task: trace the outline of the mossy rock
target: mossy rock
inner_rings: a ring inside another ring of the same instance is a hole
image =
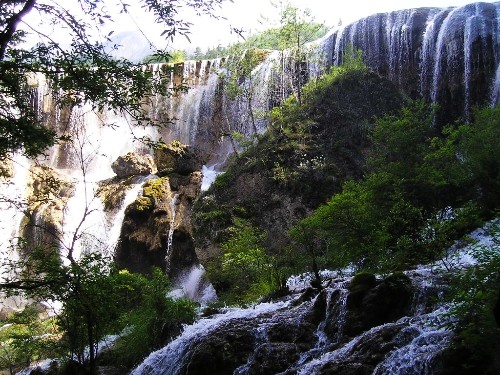
[[[406,287],[404,288],[411,286],[411,281],[409,277],[402,272],[395,272],[384,278],[383,282],[393,287]]]
[[[134,177],[130,177],[124,180],[117,177],[109,179],[99,182],[99,187],[97,193],[103,203],[105,211],[110,211],[120,206],[121,206],[127,192],[130,188]]]
[[[361,293],[366,291],[376,286],[377,283],[375,274],[368,272],[360,272],[352,278],[349,286],[349,290],[351,294]]]
[[[201,170],[202,163],[198,154],[189,146],[181,143],[181,142],[175,140],[168,144],[162,143],[156,146],[154,153],[154,160],[157,167],[159,176],[165,176],[174,173],[185,175]]]
[[[144,215],[148,214],[154,210],[169,192],[168,187],[169,182],[168,178],[164,177],[156,179],[147,181],[143,186],[143,191],[142,196],[138,197],[134,202],[127,207],[126,211],[126,215],[132,214],[133,215]]]
[[[147,181],[143,186],[143,196],[151,198],[156,203],[162,200],[163,198],[168,192],[167,185],[168,187],[168,178],[162,177],[164,178],[160,178]]]

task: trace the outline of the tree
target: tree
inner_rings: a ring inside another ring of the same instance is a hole
[[[231,101],[243,100],[250,122],[254,134],[258,134],[253,104],[255,85],[255,80],[253,75],[253,71],[259,64],[263,62],[268,53],[267,51],[259,50],[254,48],[246,49],[241,49],[240,45],[234,45],[229,50],[229,56],[223,65],[224,70],[218,74],[222,81],[225,95]],[[230,130],[229,121],[228,119],[228,130]]]
[[[108,109],[127,112],[141,125],[157,125],[141,110],[142,102],[155,93],[169,94],[160,77],[153,77],[152,73],[125,59],[114,59],[106,47],[112,33],[96,38],[102,28],[113,20],[106,8],[105,0],[75,0],[70,4],[45,0],[0,0],[0,158],[11,152],[21,150],[29,156],[38,155],[65,135],[56,131],[53,123],[45,123],[34,106],[29,78],[42,73],[50,82],[58,108],[68,108],[90,102],[95,110]],[[197,13],[213,14],[214,8],[225,0],[140,0],[143,10],[152,14],[156,23],[163,24],[165,28],[162,35],[171,39],[177,34],[188,35],[190,23],[179,19],[180,10],[187,6],[195,9]],[[29,12],[37,12],[44,23],[64,31],[71,44],[67,47],[50,33],[27,19]],[[121,13],[129,13],[129,5],[121,1]],[[158,50],[156,55],[168,59],[168,53]],[[33,47],[25,47],[34,38],[39,41]]]
[[[373,134],[373,144],[368,164],[369,171],[362,180],[344,182],[343,191],[333,196],[327,204],[320,207],[311,215],[298,223],[291,233],[294,238],[309,243],[314,239],[318,242],[318,252],[322,252],[329,266],[341,267],[350,264],[360,268],[383,269],[403,269],[409,265],[441,258],[446,250],[453,242],[478,225],[480,218],[489,219],[499,207],[498,187],[499,175],[498,109],[484,109],[476,112],[474,124],[466,125],[456,124],[441,131],[432,125],[432,108],[420,101],[409,103],[398,116],[388,116],[378,119]]]
[[[282,100],[285,99],[285,88],[288,84],[287,79],[289,77],[291,81],[289,85],[297,100],[301,105],[302,101],[302,88],[307,80],[307,51],[306,44],[317,38],[325,29],[324,25],[316,22],[309,9],[302,10],[292,6],[288,0],[280,0],[276,3],[271,2],[279,11],[278,43],[281,54],[280,64],[283,95]],[[287,68],[291,72],[288,76]],[[288,50],[288,53],[284,52]]]

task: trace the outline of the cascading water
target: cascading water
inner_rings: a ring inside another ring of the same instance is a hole
[[[131,373],[134,375],[148,374],[151,375],[170,375],[179,374],[187,359],[191,346],[212,331],[216,330],[223,324],[234,320],[254,318],[277,311],[287,306],[289,304],[283,303],[262,304],[246,310],[240,309],[227,309],[224,314],[201,320],[194,324],[186,327],[182,335],[176,339],[166,347],[153,353],[140,365]]]
[[[411,96],[421,95],[428,100],[446,105],[453,99],[453,115],[467,115],[473,106],[487,101],[494,105],[500,101],[500,3],[481,3],[459,8],[438,9],[434,8],[416,9],[372,16],[334,30],[316,44],[309,68],[309,77],[315,77],[330,67],[341,63],[343,53],[349,44],[363,50],[366,63],[375,70],[391,79]],[[111,113],[97,114],[88,107],[74,109],[70,114],[54,106],[55,101],[48,95],[50,83],[39,77],[32,77],[31,86],[38,88],[34,97],[36,107],[50,125],[59,130],[71,127],[75,136],[81,143],[74,149],[64,143],[53,148],[42,163],[73,179],[76,193],[67,203],[61,232],[70,235],[83,230],[81,219],[85,216],[85,232],[89,232],[106,249],[116,242],[122,215],[105,214],[99,199],[95,198],[98,182],[113,176],[110,165],[119,156],[134,150],[145,150],[133,142],[133,138],[147,137],[153,141],[162,138],[166,141],[177,139],[202,150],[206,159],[213,161],[226,156],[226,148],[220,153],[220,140],[229,129],[246,134],[252,133],[251,126],[238,120],[248,108],[241,103],[224,106],[218,87],[220,81],[214,71],[220,67],[222,61],[185,62],[180,73],[174,69],[170,76],[169,88],[175,83],[183,82],[196,86],[187,93],[166,98],[158,96],[151,102],[150,115],[157,120],[175,119],[163,129],[144,129],[134,126],[129,118]],[[291,82],[292,64],[283,60],[287,53],[272,52],[254,72],[253,105],[265,111],[282,100],[285,95],[293,92],[293,88],[285,89],[282,84]],[[17,236],[23,215],[17,207],[0,202],[3,215],[0,223],[3,251],[9,241]],[[25,166],[15,172],[14,177],[1,184],[6,196],[24,198],[29,165],[26,161],[18,161]],[[175,217],[175,202],[173,205],[167,253],[171,250]],[[318,333],[318,349],[327,348],[333,342]],[[424,313],[427,308],[419,299],[412,308],[415,313]],[[129,203],[141,187],[138,181],[124,201]],[[273,305],[269,309],[256,307],[264,315],[284,306]],[[191,280],[198,278],[200,271],[193,268],[186,279]],[[227,319],[221,315],[210,322],[214,327]],[[258,119],[258,131],[264,131],[267,119]],[[223,119],[236,119],[231,128],[226,130]],[[162,70],[162,64],[149,66],[157,75]],[[426,300],[427,291],[415,295],[422,300]],[[419,288],[418,276],[412,277],[414,287]],[[425,287],[430,291],[437,284],[429,282]],[[118,125],[112,129],[102,124]],[[115,221],[113,229],[109,229],[109,223]],[[126,203],[117,211],[123,213]],[[82,178],[82,162],[86,169]],[[205,169],[207,176],[213,172],[209,169]],[[379,368],[389,369],[388,364]],[[93,202],[94,206],[89,206],[85,203]],[[328,305],[337,305],[337,300]],[[80,250],[84,244],[76,245]]]
[[[135,177],[132,182],[132,186],[126,193],[122,203],[118,209],[115,209],[112,215],[107,218],[108,236],[108,243],[111,249],[114,249],[119,239],[121,228],[125,215],[125,211],[128,206],[129,205],[134,202],[137,197],[141,194],[142,188],[143,183],[156,177],[153,175],[148,176],[141,176]]]
[[[217,300],[217,295],[213,286],[206,277],[205,269],[200,265],[195,265],[181,273],[181,274],[174,282],[174,288],[168,295],[174,298],[186,298],[199,303],[203,306],[205,306]]]
[[[19,257],[17,250],[17,241],[20,236],[19,232],[22,220],[24,216],[23,211],[25,208],[26,196],[25,198],[28,177],[29,173],[29,164],[27,158],[17,154],[12,159],[12,178],[0,177],[0,212],[2,213],[0,223],[0,254],[1,258],[0,265],[0,282],[4,282],[8,278],[12,277],[11,269],[8,263],[17,261]],[[6,298],[2,296],[2,307],[13,309],[23,306],[23,301],[18,298],[12,297]]]
[[[167,247],[166,252],[165,261],[167,265],[167,269],[166,271],[168,274],[170,267],[170,256],[172,252],[173,241],[173,237],[175,228],[176,210],[176,207],[179,195],[178,193],[175,193],[172,198],[170,203],[171,217],[168,235],[167,242]]]
[[[500,17],[499,15],[500,3],[478,3],[456,8],[439,9],[435,8],[421,8],[376,15],[365,18],[341,28],[322,40],[318,48],[319,54],[325,56],[325,49],[334,47],[326,66],[337,65],[342,61],[342,54],[348,45],[361,49],[366,63],[377,72],[389,78],[412,97],[422,96],[426,99],[440,104],[444,107],[452,106],[461,110],[454,109],[454,116],[466,116],[472,106],[492,101],[496,86],[495,77],[500,59],[499,32]]]
[[[410,375],[433,374],[440,365],[441,355],[450,344],[454,335],[452,329],[456,322],[450,311],[451,303],[445,302],[441,295],[448,287],[446,269],[441,261],[405,272],[414,290],[413,297],[404,313],[393,320],[369,326],[353,335],[352,316],[356,315],[351,287],[354,279],[344,276],[346,272],[322,272],[327,287],[312,299],[305,297],[310,277],[292,279],[288,284],[295,294],[278,302],[261,304],[244,309],[230,309],[208,318],[203,318],[191,326],[187,326],[182,334],[167,346],[153,353],[140,365],[132,371],[133,375],[168,375],[192,373],[277,374],[301,374],[305,375],[335,373],[344,369],[357,369],[361,373]],[[470,255],[474,248],[472,244],[464,248],[458,244],[449,250],[457,256],[456,271],[477,262]],[[495,246],[494,231],[488,229],[495,226],[491,223],[470,235],[484,246]],[[397,305],[399,297],[395,296],[393,303],[386,299],[387,295],[382,291],[384,301]],[[361,306],[362,310],[371,307]]]

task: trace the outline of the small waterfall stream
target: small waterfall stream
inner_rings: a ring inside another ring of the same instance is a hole
[[[165,260],[167,267],[166,271],[168,275],[168,273],[170,269],[170,256],[172,252],[173,241],[173,237],[175,228],[176,210],[177,200],[178,202],[179,195],[178,193],[174,193],[171,200],[170,204],[171,216],[170,224],[168,234],[167,243],[167,247],[166,251]]]

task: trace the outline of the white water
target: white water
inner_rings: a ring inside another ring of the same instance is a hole
[[[177,203],[179,195],[178,193],[174,193],[174,195],[173,195],[170,203],[171,217],[168,235],[167,244],[166,254],[165,259],[167,266],[167,273],[169,272],[170,266],[170,257],[172,250],[173,240],[173,236],[175,228],[176,208]]]
[[[121,231],[121,229],[125,214],[125,211],[128,206],[135,201],[137,197],[141,194],[142,190],[142,185],[147,181],[156,177],[153,175],[148,176],[139,176],[134,179],[132,186],[126,193],[122,203],[119,207],[114,209],[115,213],[107,220],[108,236],[108,245],[111,249],[115,248],[118,242]]]
[[[203,307],[217,300],[217,295],[213,286],[206,277],[205,269],[200,265],[196,265],[188,269],[183,271],[174,283],[174,288],[168,295],[171,297],[176,299],[181,298],[187,298],[193,301],[199,302]]]
[[[25,195],[26,193],[29,171],[29,163],[27,159],[20,155],[16,155],[12,158],[13,172],[13,177],[9,179],[0,177],[0,187],[1,191],[0,198],[0,210],[2,213],[2,218],[0,221],[0,253],[10,253],[12,245],[14,245],[19,234],[20,223],[24,216],[22,211],[25,207],[26,199]]]
[[[0,282],[4,282],[13,277],[13,270],[8,262],[15,262],[20,258],[17,249],[17,242],[22,219],[24,218],[23,210],[25,209],[26,197],[25,197],[29,172],[29,164],[27,159],[20,155],[15,155],[12,159],[14,176],[10,179],[0,178],[0,210],[1,214],[0,225]],[[6,307],[9,309],[17,309],[24,306],[24,300],[15,297],[1,298],[0,309]]]
[[[154,375],[173,375],[178,374],[188,353],[191,343],[198,340],[220,326],[221,323],[236,319],[250,319],[286,308],[289,304],[283,301],[279,303],[268,303],[260,304],[248,309],[226,309],[225,313],[208,318],[202,319],[192,325],[186,327],[181,335],[164,348],[150,354],[145,361],[132,371],[131,375],[139,375],[143,374]]]
[[[399,375],[433,374],[436,359],[451,342],[453,335],[450,329],[456,322],[450,313],[450,303],[444,303],[441,294],[448,288],[447,270],[442,261],[431,264],[423,265],[406,272],[412,282],[415,292],[411,314],[396,321],[376,326],[354,337],[344,337],[343,330],[346,321],[348,288],[350,277],[342,277],[346,272],[323,271],[327,293],[325,319],[318,324],[316,335],[316,345],[311,349],[301,354],[297,362],[288,364],[294,373],[305,375],[317,374],[324,366],[336,365],[345,366],[351,357],[360,358],[370,345],[379,345],[387,340],[385,334],[394,335],[390,342],[393,346],[374,366],[373,374],[378,375],[394,374]],[[276,324],[286,322],[292,326],[302,323],[303,318],[316,304],[319,295],[312,301],[296,304],[299,294],[295,294],[290,300],[273,303],[260,304],[246,309],[230,309],[213,317],[200,320],[191,326],[187,326],[182,334],[167,346],[153,353],[139,366],[133,370],[132,375],[171,375],[183,373],[199,343],[217,329],[230,329],[233,319],[238,319],[237,327],[247,321],[256,325],[249,324],[249,329],[253,330],[255,337],[255,350],[269,342],[267,332]],[[500,225],[498,219],[469,234],[477,243],[464,246],[458,243],[450,249],[459,260],[454,264],[455,270],[475,264],[474,253],[477,246],[498,247],[492,229]],[[233,373],[240,375],[254,373],[259,364],[254,367],[255,356],[251,353],[247,362],[239,366]],[[290,279],[288,284],[298,291],[307,287],[308,274]],[[325,326],[334,323],[335,330],[328,335],[325,331]]]

